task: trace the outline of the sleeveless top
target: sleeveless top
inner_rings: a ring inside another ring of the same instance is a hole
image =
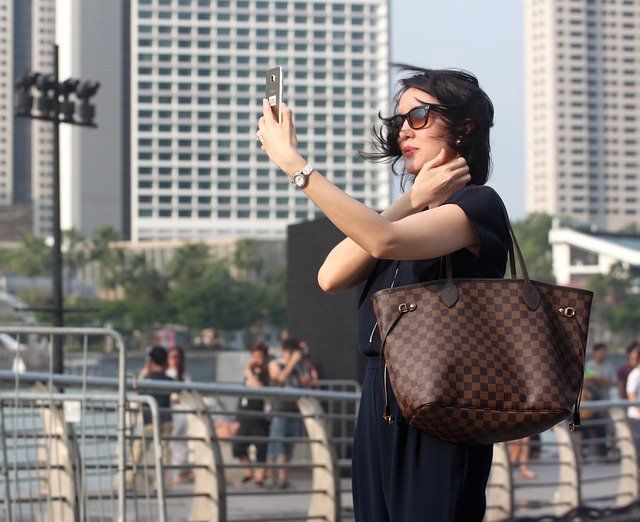
[[[511,240],[500,197],[491,187],[484,185],[468,185],[457,192],[440,205],[456,204],[464,211],[478,239],[479,251],[475,254],[465,248],[451,253],[453,277],[466,278],[502,278],[505,273],[508,249]],[[394,287],[436,280],[444,277],[444,258],[432,259],[398,261],[382,259],[378,260],[363,289],[357,307],[357,320],[356,333],[358,350],[367,357],[378,357],[381,341],[371,301],[371,297],[374,293],[391,285],[397,267],[398,271]]]

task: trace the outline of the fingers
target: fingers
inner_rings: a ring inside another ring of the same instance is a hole
[[[433,158],[425,163],[424,167],[423,168],[431,169],[436,167],[442,165],[446,156],[446,152],[444,148],[442,148],[438,154]]]
[[[282,106],[283,125],[286,129],[291,130],[293,127],[293,120],[292,111],[285,103],[281,103],[281,108]]]
[[[272,112],[271,107],[267,99],[263,97],[263,115],[265,122],[270,123],[275,123],[276,121]]]

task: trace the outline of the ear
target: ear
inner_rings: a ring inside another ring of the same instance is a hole
[[[462,136],[468,135],[473,133],[475,131],[476,127],[475,123],[470,118],[466,118],[459,127],[459,131]]]

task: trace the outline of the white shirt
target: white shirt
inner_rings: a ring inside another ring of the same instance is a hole
[[[626,389],[627,394],[631,393],[635,394],[636,400],[640,400],[640,369],[636,367],[632,370],[627,378]],[[635,419],[640,419],[640,407],[634,406],[630,406],[628,409],[628,417]]]

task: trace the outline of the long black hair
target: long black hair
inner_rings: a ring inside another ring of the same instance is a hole
[[[492,102],[480,86],[476,76],[466,71],[455,69],[427,69],[405,64],[391,64],[412,74],[398,81],[397,91],[394,97],[394,108],[397,108],[401,96],[410,88],[415,88],[429,94],[437,99],[438,103],[448,108],[442,116],[448,131],[446,138],[450,146],[466,159],[470,171],[471,179],[470,184],[481,185],[485,184],[491,171],[490,142],[489,130],[493,125],[494,110]],[[382,126],[373,128],[373,142],[376,152],[359,152],[358,156],[364,159],[375,161],[392,161],[392,171],[401,177],[403,191],[407,177],[415,179],[414,175],[396,170],[402,155],[398,142],[398,133],[389,127],[389,120],[379,115]],[[460,137],[460,144],[455,143]]]

